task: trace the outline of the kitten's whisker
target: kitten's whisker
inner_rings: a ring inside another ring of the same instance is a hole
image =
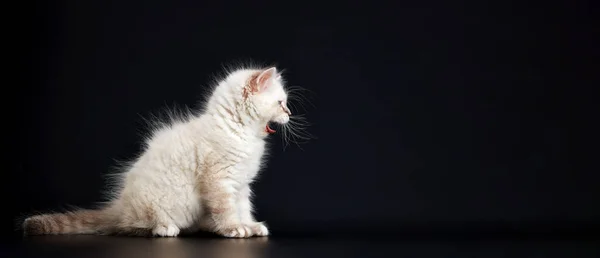
[[[286,130],[284,126],[281,127],[282,135],[283,135],[281,139],[282,143],[282,148],[284,152],[286,148],[285,137]]]
[[[293,114],[297,113],[297,109],[298,110],[295,104],[295,103],[288,101],[288,104],[291,108],[292,114]],[[304,111],[306,111],[305,109]]]
[[[295,137],[299,139],[306,140],[310,140],[311,138],[308,134],[304,133],[305,134],[301,133],[300,133],[296,131],[290,131],[294,136]]]
[[[306,112],[308,111],[306,105],[301,102],[298,101],[298,102],[293,101],[291,102],[294,107],[294,109],[300,111],[301,108],[302,110],[302,111]],[[299,112],[295,112],[293,113],[297,113]],[[300,109],[296,108],[299,107]]]
[[[298,85],[292,85],[290,86],[286,86],[287,90],[292,91],[303,91],[308,92],[314,94],[315,94],[315,92],[311,90]]]
[[[289,144],[289,139],[288,132],[289,130],[285,124],[284,123],[283,130],[284,135],[283,139],[285,140],[284,151],[286,148]]]
[[[291,107],[292,111],[292,113],[296,113],[300,111],[298,108],[298,106],[302,107],[303,111],[307,111],[305,107],[301,104],[300,103],[302,102],[296,101],[295,97],[291,96],[289,96],[288,99],[287,104]],[[299,103],[296,103],[297,102]]]
[[[289,140],[287,141],[291,141],[300,147],[299,144],[308,141],[308,140],[316,138],[309,133],[304,129],[308,128],[304,124],[298,123],[290,119],[290,123],[285,124],[286,131],[286,135],[285,137]]]
[[[290,100],[298,102],[300,105],[304,106],[304,102],[306,102],[312,106],[313,108],[317,108],[316,107],[311,100],[307,98],[307,97],[300,94],[299,94],[291,93],[293,94],[289,94],[288,97]]]
[[[306,115],[302,114],[296,114],[298,115],[294,115],[290,116],[290,119],[296,121],[307,121]]]
[[[289,123],[294,126],[297,127],[299,127],[303,129],[310,127],[312,125],[307,121],[296,121],[290,120]]]
[[[293,93],[294,98],[300,100],[302,102],[306,102],[308,103],[315,108],[317,107],[313,104],[313,103],[312,99],[305,95],[298,93]]]
[[[312,91],[307,89],[300,86],[289,86],[287,90],[289,95],[291,99],[298,99],[300,103],[301,102],[308,102],[313,108],[317,108],[314,104],[308,97],[300,93],[307,92],[312,94],[310,95],[317,95]]]
[[[297,138],[295,133],[294,133],[293,129],[289,129],[290,128],[292,127],[288,127],[289,131],[290,132],[288,140],[293,142],[294,143],[302,150],[302,148],[300,147],[296,138]]]

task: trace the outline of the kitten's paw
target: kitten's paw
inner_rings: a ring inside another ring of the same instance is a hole
[[[253,235],[252,228],[249,227],[244,225],[235,225],[237,226],[227,227],[217,232],[217,233],[225,237],[232,238],[247,238],[252,236]]]
[[[157,226],[157,227],[153,229],[153,235],[163,237],[176,237],[180,233],[180,229],[176,226],[172,225],[167,225],[169,226]]]
[[[250,225],[249,226],[252,230],[254,236],[267,236],[269,235],[269,231],[265,224],[261,222],[257,222]]]

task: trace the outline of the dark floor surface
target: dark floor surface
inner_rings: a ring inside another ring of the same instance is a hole
[[[311,236],[294,237],[274,236],[267,238],[235,239],[225,239],[203,236],[194,236],[175,238],[139,238],[96,236],[52,236],[30,237],[16,240],[11,244],[3,243],[0,255],[4,257],[41,257],[45,258],[56,257],[66,258],[73,257],[96,257],[125,258],[144,257],[148,258],[161,257],[177,258],[192,257],[222,257],[227,258],[242,257],[247,258],[270,257],[284,258],[291,257],[308,257],[312,258],[327,257],[456,257],[464,258],[469,257],[563,257],[600,257],[600,239],[596,237],[569,237],[511,236],[495,237],[447,235],[443,237],[427,236],[412,237],[408,236],[396,237],[392,234],[378,235],[361,234],[352,236],[347,235]]]

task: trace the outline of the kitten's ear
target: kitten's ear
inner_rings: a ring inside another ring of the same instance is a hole
[[[275,67],[271,67],[261,72],[257,78],[256,78],[254,90],[256,92],[260,92],[266,89],[270,83],[271,78],[272,79],[276,79],[278,75],[277,73],[277,69]]]

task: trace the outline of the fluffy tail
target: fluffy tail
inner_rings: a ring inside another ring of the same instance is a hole
[[[102,229],[107,223],[107,215],[105,211],[101,210],[80,210],[71,212],[37,215],[30,217],[24,220],[23,225],[24,235],[46,235],[69,234],[97,234],[101,233]]]

